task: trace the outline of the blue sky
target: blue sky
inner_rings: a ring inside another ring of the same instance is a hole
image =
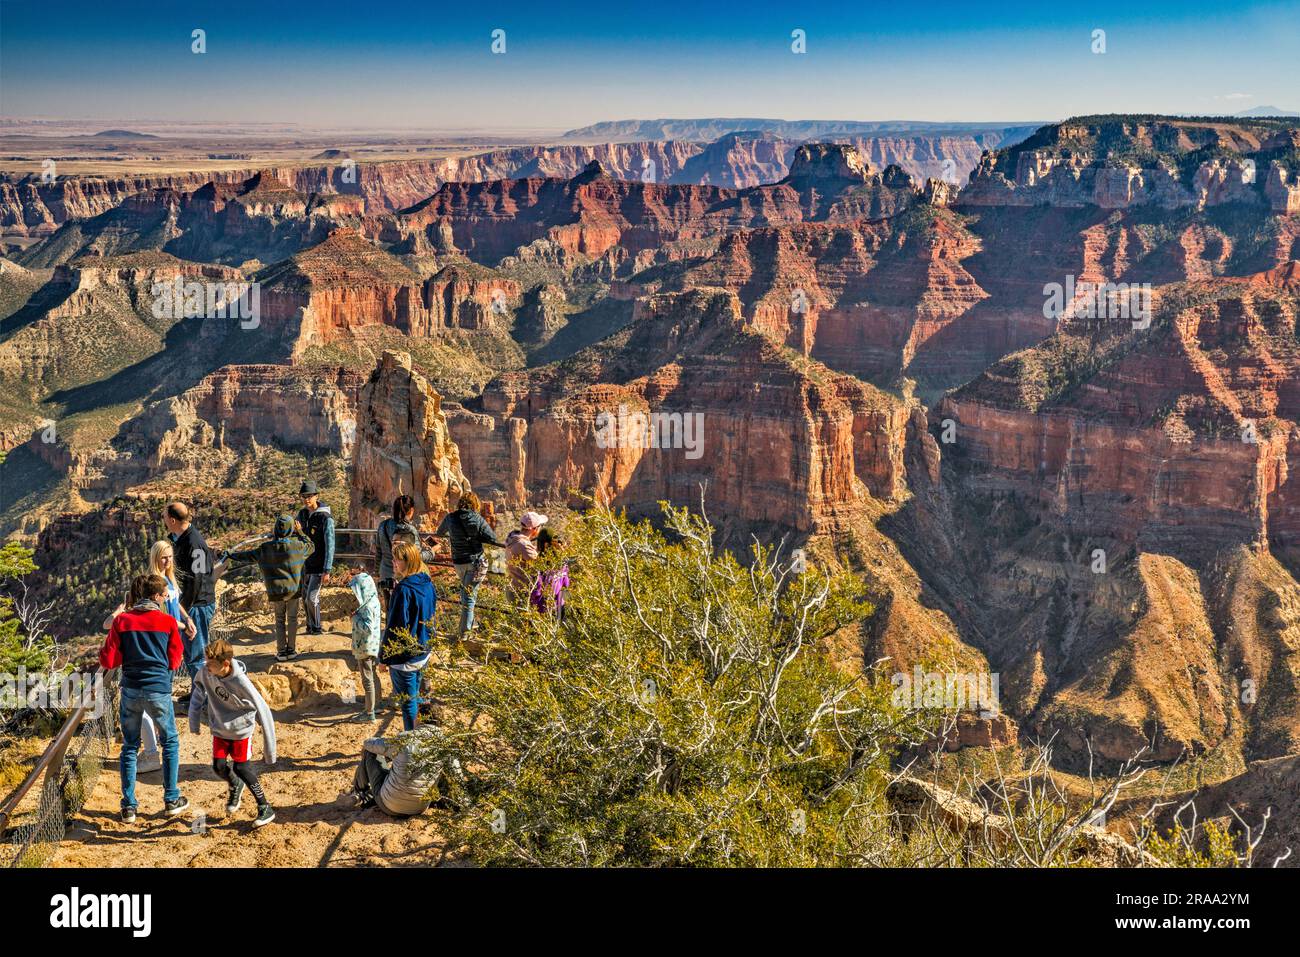
[[[1300,0],[1284,3],[1168,2],[1080,4],[903,2],[842,4],[653,2],[496,4],[376,2],[248,3],[0,0],[0,113],[11,116],[294,122],[319,126],[505,129],[578,126],[604,119],[709,116],[757,116],[795,119],[1046,120],[1088,112],[1233,112],[1265,104],[1300,110]],[[207,53],[191,53],[191,30],[206,29]],[[491,53],[492,30],[506,30],[506,53]],[[791,31],[805,30],[807,53],[791,52]],[[1106,53],[1092,53],[1092,31],[1105,30]]]

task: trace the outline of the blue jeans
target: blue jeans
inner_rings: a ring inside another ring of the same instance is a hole
[[[141,742],[141,727],[144,713],[148,713],[155,723],[161,741],[165,801],[172,802],[181,798],[178,786],[179,742],[175,721],[173,703],[170,693],[149,693],[122,688],[119,714],[123,738],[123,745],[120,757],[120,771],[122,791],[122,808],[137,807],[135,788],[137,760]]]
[[[200,665],[204,663],[210,625],[216,606],[209,604],[195,604],[188,609],[188,613],[195,626],[196,632],[193,639],[187,638],[185,630],[181,631],[184,654],[184,668],[192,680]]]
[[[474,562],[468,563],[458,563],[453,565],[460,583],[461,611],[459,633],[459,637],[462,641],[473,627],[477,592],[480,584],[466,584],[472,574],[474,567]]]
[[[402,699],[400,703],[404,730],[411,730],[415,727],[420,699],[420,680],[423,669],[414,671],[403,671],[390,668],[390,672],[394,693]]]

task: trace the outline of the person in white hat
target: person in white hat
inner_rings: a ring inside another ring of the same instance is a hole
[[[547,516],[534,511],[527,511],[520,516],[520,528],[513,531],[506,537],[505,550],[508,557],[511,589],[516,602],[526,602],[532,588],[533,576],[529,566],[538,555],[538,550],[536,540],[542,528],[549,521]]]

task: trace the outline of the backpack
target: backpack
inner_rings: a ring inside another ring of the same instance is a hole
[[[465,573],[461,583],[466,587],[472,587],[480,585],[486,580],[489,566],[488,560],[484,552],[481,550],[471,561],[471,566]],[[468,540],[472,538],[482,544],[482,539],[477,529],[467,528],[464,518],[458,514],[456,519],[461,523],[462,532]]]

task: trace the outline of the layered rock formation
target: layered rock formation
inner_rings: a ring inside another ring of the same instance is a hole
[[[788,159],[796,144],[770,133],[741,131],[727,134],[704,147],[702,151],[687,159],[679,170],[664,178],[666,182],[688,184],[714,185],[733,188],[741,188],[779,181],[788,171]]]
[[[1293,388],[1300,361],[1294,330],[1300,309],[1300,265],[1252,277],[1161,288],[1152,327],[1135,331],[1129,321],[1069,319],[1044,344],[1006,359],[943,402],[935,417],[947,431],[947,490],[920,491],[913,527],[900,529],[911,558],[945,596],[944,607],[1001,675],[1007,710],[1078,759],[1087,752],[1109,769],[1143,750],[1159,762],[1204,755],[1219,761],[1284,754],[1300,746],[1300,695],[1294,608],[1300,608],[1300,585],[1288,569],[1297,566],[1293,474],[1297,408]],[[961,515],[981,516],[981,534],[957,529]]]
[[[121,204],[87,219],[68,220],[45,241],[21,255],[25,265],[41,267],[55,266],[83,256],[110,256],[159,249],[190,260],[238,265],[250,261],[274,262],[325,239],[331,231],[341,226],[362,227],[363,204],[358,198],[333,194],[304,194],[264,170],[241,182],[229,183],[213,179],[191,191],[163,188],[128,195]]]
[[[731,289],[740,297],[746,317],[772,337],[835,368],[886,385],[916,365],[959,370],[983,368],[990,343],[989,333],[956,340],[944,330],[988,296],[962,264],[979,249],[979,242],[955,217],[929,205],[915,208],[907,216],[837,225],[807,224],[741,231],[727,235],[712,254],[653,266],[614,286],[614,295],[634,296],[660,290],[675,291],[706,285]]]
[[[451,264],[426,281],[398,258],[374,246],[354,230],[337,229],[321,243],[257,274],[261,287],[262,321],[268,333],[278,336],[291,360],[300,359],[308,349],[350,340],[367,327],[388,326],[413,337],[426,338],[452,328],[476,330],[505,327],[520,297],[520,284],[473,264]]]
[[[303,194],[337,193],[356,198],[370,214],[402,210],[433,194],[443,183],[538,177],[570,178],[595,160],[621,179],[702,184],[741,188],[777,181],[788,171],[788,157],[802,140],[849,142],[879,168],[897,164],[918,180],[948,178],[963,182],[983,152],[1028,136],[1030,128],[1013,128],[869,136],[782,136],[769,132],[726,131],[712,144],[681,140],[526,146],[426,161],[353,162],[340,155],[338,164],[258,169],[249,168],[121,178],[63,177],[46,184],[38,178],[0,179],[0,235],[44,236],[68,221],[90,219],[118,206],[128,197],[161,189],[189,193],[210,182],[238,185],[264,172]]]
[[[21,304],[0,325],[0,368],[30,391],[0,408],[6,419],[56,410],[87,419],[112,402],[119,434],[91,449],[62,441],[36,451],[92,499],[165,474],[214,481],[254,442],[354,456],[354,519],[372,523],[401,491],[416,495],[422,513],[439,512],[467,485],[509,507],[603,500],[640,514],[704,499],[725,543],[793,536],[815,561],[853,569],[877,611],[827,642],[837,661],[1000,673],[1005,720],[960,730],[940,747],[1054,740],[1062,768],[1112,770],[1139,751],[1162,763],[1194,757],[1223,773],[1299,748],[1300,499],[1291,480],[1300,446],[1299,265],[1295,124],[1281,121],[1226,123],[1131,117],[1072,120],[984,160],[966,190],[873,166],[859,149],[738,133],[719,145],[659,153],[651,183],[626,168],[651,155],[632,148],[575,174],[539,163],[532,178],[436,184],[426,200],[376,215],[377,200],[273,175],[134,196],[96,219],[69,224],[27,253],[32,264],[58,265],[83,252],[166,248],[237,264],[263,254],[261,325],[253,334],[146,323],[138,290],[154,273],[145,258],[78,260],[35,293],[32,269],[11,278]],[[56,376],[30,358],[104,341],[117,357],[107,380],[89,353],[62,353]],[[781,182],[740,188],[679,182],[711,170],[735,180],[766,175],[781,161]],[[1122,284],[1151,289],[1151,314],[1111,313]],[[161,257],[156,269],[217,280],[239,272]],[[343,372],[404,341],[412,357],[386,354],[367,386]],[[411,171],[386,185],[394,196],[429,184]],[[85,326],[110,303],[130,324]],[[1109,290],[1098,313],[1078,293],[1093,283]],[[149,346],[124,366],[119,337]]]
[[[257,277],[261,285],[262,325],[268,334],[278,336],[291,359],[299,359],[308,348],[328,345],[351,337],[356,330],[369,326],[386,325],[412,333],[427,334],[431,319],[421,294],[421,281],[417,274],[399,260],[372,245],[353,230],[334,230],[324,241],[262,271]]]
[[[1020,490],[1038,497],[1065,517],[1082,513],[1090,531],[1131,541],[1148,540],[1168,545],[1180,537],[1257,545],[1294,535],[1287,485],[1289,448],[1300,410],[1291,382],[1300,372],[1300,353],[1295,340],[1300,263],[1247,279],[1162,289],[1156,301],[1165,314],[1148,335],[1122,320],[1066,320],[1051,340],[1025,353],[1013,355],[943,402],[939,415],[953,418],[961,435],[960,452],[970,462],[995,466],[1002,482],[1025,481]],[[1285,504],[1281,515],[1269,514],[1270,500]]]
[[[418,516],[440,515],[454,507],[458,493],[471,487],[461,469],[458,449],[449,432],[440,397],[414,368],[409,354],[386,352],[360,393],[357,409],[356,445],[353,456],[351,521],[362,527],[375,527],[380,519],[391,513],[393,499],[402,493],[414,497]]]
[[[569,253],[596,258],[617,245],[633,255],[675,241],[699,239],[737,228],[808,221],[847,221],[896,215],[920,200],[922,189],[897,166],[877,173],[849,146],[817,145],[798,148],[786,177],[778,183],[741,190],[625,181],[614,178],[597,162],[572,179],[533,179],[446,185],[427,200],[406,211],[379,232],[381,239],[399,242],[405,249],[444,248],[448,242],[478,262],[494,263],[517,248],[548,239]]]
[[[0,381],[9,396],[38,401],[59,389],[106,378],[164,347],[163,336],[180,316],[154,307],[160,302],[158,286],[180,281],[235,282],[240,278],[238,271],[217,265],[187,262],[163,253],[149,252],[117,257],[86,258],[55,269],[49,281],[35,291],[23,306],[7,317],[0,329]]]
[[[314,370],[278,365],[239,365],[220,368],[176,396],[151,403],[125,422],[110,444],[98,449],[73,449],[63,442],[45,444],[35,435],[27,444],[36,454],[67,475],[72,489],[87,501],[111,500],[124,489],[165,477],[170,482],[220,487],[240,456],[261,446],[345,457],[352,455],[356,430],[356,404],[364,377],[344,370]]]
[[[509,325],[510,318],[522,295],[520,282],[497,275],[494,271],[466,263],[452,263],[428,279],[421,293],[430,315],[430,335],[437,329],[456,328],[469,330],[504,329]]]
[[[902,451],[909,407],[875,389],[783,349],[747,325],[734,294],[703,290],[650,297],[639,304],[633,324],[626,332],[559,365],[501,377],[489,386],[478,414],[458,412],[449,416],[453,435],[461,447],[466,474],[478,490],[516,496],[521,489],[538,501],[587,495],[638,511],[652,511],[659,500],[697,501],[702,488],[719,513],[738,521],[807,531],[875,500],[892,501],[903,494]]]
[[[1269,204],[1276,212],[1286,212],[1285,206],[1265,191],[1265,183],[1292,168],[1300,135],[1293,123],[1269,120],[1242,120],[1234,124],[1167,117],[1104,116],[1079,118],[1044,128],[1013,148],[982,156],[961,199],[966,205],[1050,205],[1060,207],[1093,205],[1110,210],[1142,205],[1201,208],[1229,203]]]

